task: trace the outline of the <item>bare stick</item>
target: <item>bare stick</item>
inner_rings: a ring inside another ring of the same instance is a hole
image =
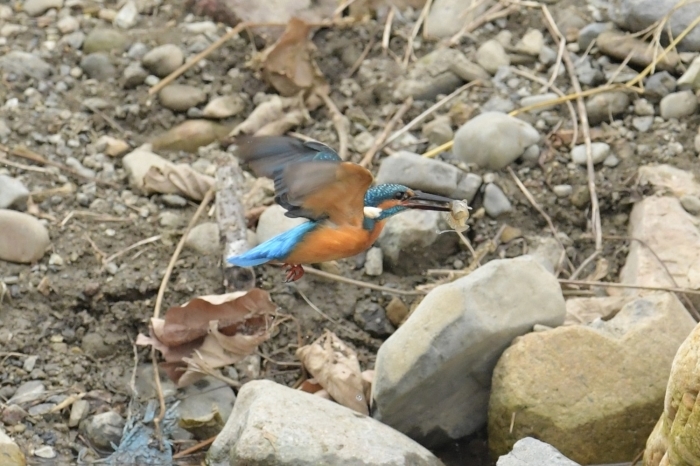
[[[29,171],[46,174],[52,174],[47,169],[39,167],[28,165],[23,164],[11,161],[8,159],[0,156],[0,163],[5,165],[23,170]]]
[[[413,103],[413,98],[409,97],[384,127],[384,129],[380,135],[376,138],[372,146],[364,156],[359,165],[366,167],[371,165],[374,157],[381,148],[384,142],[397,123],[409,109]]]
[[[595,286],[617,288],[639,289],[657,291],[663,291],[680,293],[696,295],[700,295],[700,290],[694,290],[685,288],[654,286],[636,285],[607,282],[563,279],[558,279],[559,283],[564,284],[594,287]]]
[[[396,289],[373,284],[333,274],[309,267],[304,267],[305,273],[329,279],[343,283],[350,284],[360,287],[367,288],[392,294],[401,295],[421,295],[426,293],[417,291],[401,290]]]
[[[414,41],[431,7],[433,0],[427,0],[420,15],[415,24],[410,37],[409,38],[404,57],[403,62],[404,68],[408,65],[410,58],[413,54]]]
[[[376,43],[376,39],[373,37],[369,42],[360,55],[357,60],[350,69],[347,74],[347,78],[351,78],[359,68],[366,58],[374,45]]]
[[[577,269],[573,272],[569,278],[569,279],[573,280],[577,278],[582,272],[585,268],[588,265],[600,255],[601,251],[597,250],[596,251],[583,261]]]
[[[140,246],[152,243],[161,239],[161,235],[156,235],[137,242],[118,252],[104,259],[104,264],[111,262],[118,257]]]
[[[391,29],[396,10],[396,8],[392,5],[387,17],[382,37],[382,47],[385,51],[389,51],[389,44],[391,32]]]
[[[401,129],[390,136],[387,139],[382,146],[383,147],[387,146],[421,122],[426,118],[455,97],[459,95],[471,87],[475,86],[479,86],[483,84],[480,80],[476,80],[462,86],[454,91],[450,94],[434,104],[415,118]]]
[[[200,442],[195,445],[173,455],[172,459],[179,459],[187,456],[198,451],[199,450],[211,444],[216,440],[217,436],[216,435],[205,440]]]
[[[332,121],[335,127],[338,136],[339,144],[339,149],[338,154],[343,161],[347,160],[348,154],[348,140],[350,128],[350,121],[343,115],[330,97],[326,92],[316,92],[323,100],[331,115]]]

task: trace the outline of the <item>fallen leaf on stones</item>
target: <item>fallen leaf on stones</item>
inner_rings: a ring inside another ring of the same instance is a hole
[[[137,345],[151,345],[161,353],[165,361],[161,365],[166,371],[170,379],[180,387],[187,386],[203,377],[200,367],[207,367],[215,369],[235,363],[253,353],[260,343],[267,340],[270,336],[272,316],[276,309],[267,292],[256,288],[247,292],[240,292],[219,296],[207,296],[194,299],[183,306],[170,308],[165,314],[164,318],[152,318],[148,336],[139,333]]]
[[[229,133],[231,126],[216,123],[208,120],[199,119],[197,120],[188,120],[155,137],[152,142],[152,149],[155,151],[170,150],[180,150],[192,153],[196,153],[199,147],[206,146],[214,142],[222,140]]]
[[[297,97],[284,97],[274,96],[271,99],[261,103],[251,112],[247,119],[235,127],[228,136],[234,138],[240,134],[246,134],[253,135],[266,126],[281,120],[285,119],[288,114],[293,113],[298,113],[302,108],[303,103],[301,99]]]
[[[299,390],[304,391],[308,393],[315,393],[324,389],[317,380],[313,378],[304,381],[299,388]]]
[[[369,414],[368,402],[364,392],[363,380],[358,359],[356,353],[332,332],[327,331],[313,343],[302,347],[297,350],[296,354],[305,367],[336,402],[365,415]]]
[[[283,35],[269,48],[262,52],[263,77],[284,97],[296,95],[301,91],[305,91],[312,88],[326,85],[322,74],[312,57],[315,47],[309,39],[311,28],[308,24],[299,18],[291,18]]]
[[[447,222],[451,228],[459,232],[463,232],[469,228],[466,222],[469,218],[469,210],[471,209],[465,201],[454,200],[451,204],[451,210],[447,218]]]
[[[215,184],[215,179],[197,172],[193,168],[186,164],[171,165],[169,164],[163,167],[151,166],[144,178],[143,182],[145,191],[150,192],[164,194],[179,194],[201,202],[207,192]]]

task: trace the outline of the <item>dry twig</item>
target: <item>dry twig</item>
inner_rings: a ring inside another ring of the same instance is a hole
[[[386,123],[383,130],[375,140],[372,146],[368,151],[358,165],[365,167],[371,166],[374,157],[381,148],[385,140],[386,140],[396,124],[400,121],[404,114],[406,113],[413,103],[412,97],[409,97],[393,116],[388,123]]]
[[[391,294],[402,295],[421,295],[425,293],[409,290],[402,290],[386,287],[344,277],[309,267],[304,267],[305,273],[336,281],[361,287],[375,290]]]
[[[323,100],[331,115],[331,118],[336,130],[338,136],[339,146],[338,154],[343,161],[347,160],[348,154],[348,142],[350,127],[350,122],[340,111],[328,94],[323,91],[317,91],[317,93]]]
[[[405,68],[408,64],[410,59],[413,54],[414,42],[416,37],[432,5],[433,0],[427,0],[419,17],[416,22],[414,26],[406,47],[406,51],[403,60],[403,65]]]

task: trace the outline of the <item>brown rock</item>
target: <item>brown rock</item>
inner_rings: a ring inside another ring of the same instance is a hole
[[[33,263],[42,258],[50,243],[49,234],[45,226],[36,218],[28,214],[10,210],[0,209],[0,260],[21,263]]]

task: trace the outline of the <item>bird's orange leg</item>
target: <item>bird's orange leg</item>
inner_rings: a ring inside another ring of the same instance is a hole
[[[284,264],[288,266],[286,278],[285,282],[293,282],[298,280],[304,276],[304,270],[302,266],[298,264]]]

